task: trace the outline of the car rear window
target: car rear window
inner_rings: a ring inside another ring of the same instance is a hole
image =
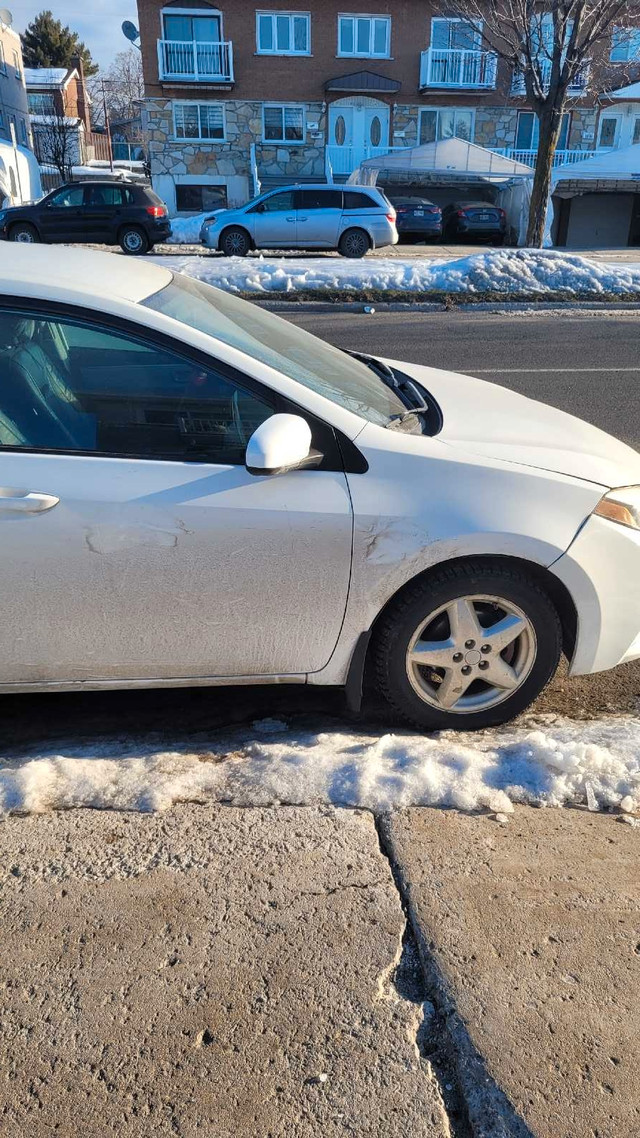
[[[366,208],[380,208],[380,203],[367,194],[360,191],[344,191],[344,210],[356,210]]]

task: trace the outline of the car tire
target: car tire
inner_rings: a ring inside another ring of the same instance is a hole
[[[375,631],[372,647],[374,669],[378,690],[402,719],[423,730],[474,730],[504,724],[525,710],[539,696],[556,672],[562,648],[562,631],[559,616],[551,600],[539,583],[522,569],[494,561],[443,566],[437,573],[405,590],[388,608]],[[500,644],[514,633],[515,637],[501,648]]]
[[[338,250],[341,255],[348,258],[355,259],[364,257],[368,252],[371,247],[371,241],[368,235],[363,229],[351,228],[345,231],[340,238],[338,246]]]
[[[150,242],[144,230],[140,227],[131,225],[123,228],[119,234],[119,243],[122,250],[125,254],[133,256],[138,256],[146,254],[150,248]]]
[[[225,256],[236,256],[243,257],[247,255],[251,248],[251,240],[249,235],[246,230],[241,227],[230,227],[221,234],[219,242],[219,247]]]
[[[34,226],[28,223],[16,223],[11,228],[9,232],[9,240],[14,242],[29,243],[40,243],[40,235]]]

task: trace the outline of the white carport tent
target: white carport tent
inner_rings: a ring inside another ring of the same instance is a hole
[[[630,221],[630,208],[625,212],[620,211],[620,202],[623,197],[628,207],[630,195],[640,194],[640,143],[622,149],[599,152],[579,163],[565,164],[556,168],[553,173],[551,196],[567,199],[597,194],[609,195],[609,199],[589,199],[593,204],[594,239],[598,237],[598,224],[601,228],[601,239],[596,242],[604,247],[627,243],[626,239],[616,240],[615,233],[627,232]],[[551,219],[553,211],[549,210],[547,216]],[[588,214],[584,219],[588,224]]]
[[[428,191],[428,185],[460,186],[478,184],[491,185],[497,188],[500,206],[505,209],[509,224],[516,234],[519,245],[525,240],[533,174],[533,170],[526,165],[460,139],[451,138],[366,159],[348,179],[349,184],[375,185],[379,183],[399,186],[418,183]]]

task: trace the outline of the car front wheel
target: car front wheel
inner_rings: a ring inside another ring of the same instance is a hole
[[[9,233],[9,241],[25,243],[37,243],[41,240],[35,227],[28,223],[19,223],[12,226]]]
[[[243,228],[230,228],[223,232],[220,241],[220,248],[224,255],[229,257],[234,256],[244,257],[249,253],[251,246],[251,242],[248,234]]]
[[[119,243],[122,250],[125,254],[136,256],[144,254],[150,249],[150,243],[144,231],[140,228],[136,226],[128,226],[121,230],[119,237]]]
[[[524,571],[495,561],[444,567],[434,576],[409,588],[387,610],[376,632],[374,643],[375,670],[379,689],[393,708],[406,720],[425,730],[453,729],[472,730],[503,724],[525,710],[539,695],[556,672],[562,647],[562,633],[558,613],[544,589]]]

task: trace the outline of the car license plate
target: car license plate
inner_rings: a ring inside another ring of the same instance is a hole
[[[490,214],[486,213],[482,213],[478,215],[480,221],[487,221],[491,220]]]
[[[424,216],[424,210],[420,209],[415,209],[414,212],[414,216],[419,217],[417,216],[421,217]]]

